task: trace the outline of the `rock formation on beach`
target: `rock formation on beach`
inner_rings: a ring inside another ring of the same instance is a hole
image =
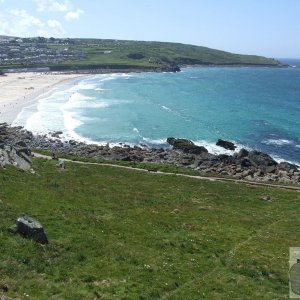
[[[11,139],[5,134],[7,127],[5,124],[0,127],[0,167],[5,167],[5,165],[12,165],[26,171],[31,169],[31,163],[32,165],[31,156],[31,151],[27,144],[23,140]]]
[[[234,143],[227,141],[221,140],[223,139],[218,139],[217,143],[216,144],[216,145],[224,148],[228,150],[234,150],[236,149],[236,145],[235,147]]]
[[[300,175],[299,166],[294,165],[287,162],[277,163],[273,158],[266,154],[255,150],[250,151],[243,149],[230,155],[226,154],[215,154],[209,153],[205,147],[195,145],[192,141],[184,139],[168,138],[167,141],[172,147],[166,149],[160,148],[149,148],[145,146],[137,146],[131,147],[127,145],[123,145],[112,147],[81,143],[73,140],[67,141],[63,141],[59,139],[60,131],[49,136],[34,136],[31,132],[24,130],[20,127],[11,127],[0,125],[0,140],[5,141],[5,143],[15,145],[12,147],[20,147],[17,153],[23,153],[22,158],[27,159],[28,154],[25,145],[32,148],[43,150],[47,150],[64,155],[83,157],[104,161],[124,161],[135,162],[158,163],[168,164],[188,167],[198,171],[201,175],[229,176],[236,179],[244,179],[253,181],[289,183],[300,184]],[[235,148],[233,142],[223,141],[223,145],[225,144]]]

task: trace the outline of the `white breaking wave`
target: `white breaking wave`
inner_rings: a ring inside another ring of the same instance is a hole
[[[285,139],[267,139],[269,140],[265,140],[261,142],[268,145],[278,145],[280,146],[285,145],[289,145],[294,143],[293,141]]]
[[[105,91],[110,89],[97,88],[93,89],[96,91]]]
[[[161,139],[152,139],[144,137],[143,136],[142,140],[150,144],[151,145],[167,145],[167,141],[166,143],[167,138],[163,139],[165,138]]]
[[[231,155],[236,152],[238,152],[243,148],[248,150],[252,150],[250,148],[243,145],[241,145],[233,141],[234,145],[235,143],[236,149],[234,150],[228,150],[222,147],[218,146],[214,143],[203,140],[196,140],[198,141],[193,141],[197,146],[201,146],[205,147],[208,151],[210,153],[217,155],[224,154]]]
[[[111,104],[109,102],[94,98],[95,97],[91,97],[85,96],[77,92],[72,95],[69,98],[68,102],[64,105],[63,109],[82,108],[102,108],[107,107]]]
[[[77,115],[72,112],[68,111],[63,111],[64,126],[66,130],[66,131],[64,134],[65,137],[74,139],[79,140],[80,140],[83,138],[75,132],[75,129],[82,125],[83,123],[82,121],[78,120],[78,118],[74,117]]]
[[[133,128],[133,131],[137,133],[139,133],[139,130],[137,128]]]
[[[112,80],[119,78],[128,79],[133,76],[132,74],[124,73],[113,73],[111,74],[99,74],[93,77],[93,79],[97,80],[99,82],[105,81]]]
[[[173,112],[171,109],[166,106],[162,105],[161,107],[165,110],[171,112]]]
[[[300,162],[288,160],[286,159],[284,159],[274,154],[270,154],[271,157],[278,163],[282,162],[286,162],[297,165],[298,166],[300,166]],[[298,168],[299,170],[299,167]]]

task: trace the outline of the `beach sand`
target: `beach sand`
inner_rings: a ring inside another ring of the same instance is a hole
[[[11,124],[24,107],[31,104],[39,95],[48,91],[58,84],[87,75],[53,73],[10,73],[5,76],[0,76],[0,123],[5,122]]]

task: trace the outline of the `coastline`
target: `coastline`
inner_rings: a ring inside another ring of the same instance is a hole
[[[0,123],[6,122],[11,125],[16,126],[20,125],[23,126],[22,122],[14,122],[24,107],[30,106],[30,109],[35,109],[37,103],[41,97],[48,97],[53,88],[56,90],[58,85],[64,88],[78,81],[88,79],[97,74],[107,75],[112,74],[129,73],[140,73],[135,70],[114,70],[103,70],[95,72],[89,71],[85,73],[81,72],[58,72],[36,73],[22,72],[24,73],[12,73],[7,76],[0,76],[0,90],[2,94],[0,101]],[[126,140],[112,142],[108,140],[104,140],[100,142],[73,134],[66,134],[61,137],[63,141],[74,140],[86,144],[95,144],[99,146],[104,146],[109,143],[110,147],[119,146],[142,146],[168,149],[164,142],[157,143],[158,140],[151,140],[145,138],[145,142],[131,143]],[[215,151],[215,145],[205,140],[201,140],[193,139],[192,141],[197,145],[206,147],[210,153],[217,155],[233,155],[224,149],[218,149]],[[62,129],[60,125],[55,128],[48,131],[43,130],[39,132],[31,128],[26,128],[37,134],[43,134],[50,136],[57,131],[63,130],[64,133],[69,132]],[[279,163],[284,161],[292,164],[296,164],[300,165],[299,160],[287,159],[266,151],[270,155]],[[245,144],[240,144],[237,148],[246,148],[247,150],[256,149]],[[15,96],[8,99],[2,91],[8,91]],[[200,67],[195,65],[189,67]],[[187,65],[185,68],[189,68]],[[3,84],[7,82],[9,84]]]
[[[272,157],[265,153],[254,150],[239,149],[231,142],[220,140],[215,144],[221,147],[233,150],[231,155],[221,154],[212,154],[204,146],[198,146],[189,140],[183,139],[178,139],[171,137],[167,139],[167,143],[172,147],[165,149],[123,145],[114,146],[112,148],[108,145],[103,146],[92,144],[87,144],[73,140],[65,141],[60,139],[62,132],[54,132],[51,136],[41,135],[35,135],[31,132],[26,130],[21,127],[11,127],[5,124],[0,124],[0,159],[1,157],[1,148],[5,151],[12,148],[19,153],[26,149],[26,154],[30,153],[30,149],[36,152],[52,156],[54,160],[59,158],[92,160],[92,162],[124,162],[135,166],[140,163],[146,164],[147,170],[155,170],[157,164],[162,165],[171,165],[177,167],[185,167],[197,172],[202,176],[216,176],[228,178],[232,178],[236,180],[246,180],[250,182],[271,182],[298,185],[300,184],[300,172],[299,165],[291,164],[287,162],[278,163]],[[24,158],[27,162],[31,162],[30,158],[27,154]]]
[[[40,95],[48,92],[56,86],[82,77],[85,77],[89,74],[69,74],[54,72],[41,73],[29,72],[30,73],[25,72],[21,73],[9,73],[6,75],[0,77],[0,90],[1,94],[0,103],[0,123],[4,122],[11,124],[17,117],[23,108],[35,102]]]
[[[1,94],[0,103],[0,123],[3,122],[10,124],[15,120],[24,107],[28,106],[37,100],[38,96],[48,92],[56,86],[81,77],[85,77],[91,75],[103,74],[122,73],[165,72],[180,72],[183,68],[204,67],[274,67],[287,67],[287,65],[248,65],[242,64],[238,65],[230,64],[219,65],[205,64],[183,64],[175,68],[147,69],[137,69],[133,68],[123,69],[92,69],[73,71],[60,71],[38,72],[16,72],[8,73],[0,76],[0,90]]]

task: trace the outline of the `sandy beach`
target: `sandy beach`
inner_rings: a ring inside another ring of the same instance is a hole
[[[10,124],[16,119],[17,115],[21,112],[22,108],[28,105],[36,99],[39,95],[48,91],[56,85],[85,75],[72,74],[50,73],[10,73],[5,76],[0,76],[0,122],[6,122]]]

